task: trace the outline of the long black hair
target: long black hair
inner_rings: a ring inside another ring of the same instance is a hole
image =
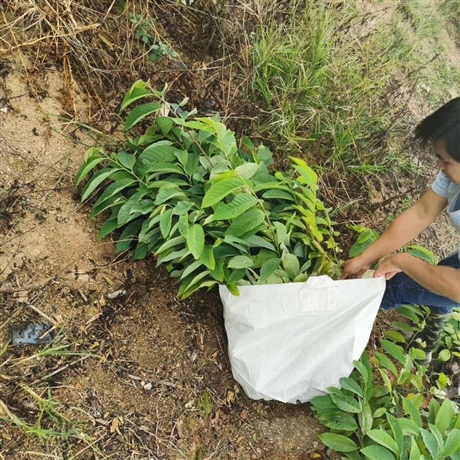
[[[433,142],[440,139],[444,141],[447,152],[455,161],[460,162],[460,96],[448,102],[423,120],[416,128],[415,132],[415,136],[425,144],[429,142]]]

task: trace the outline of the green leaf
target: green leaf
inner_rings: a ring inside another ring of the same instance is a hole
[[[352,378],[340,378],[339,382],[342,389],[345,389],[352,392],[361,397],[364,397],[363,391],[359,384]]]
[[[384,349],[393,357],[397,360],[404,365],[406,361],[404,353],[403,348],[388,341],[389,340],[381,339],[380,342]]]
[[[272,223],[274,225],[276,229],[277,243],[279,245],[286,242],[287,234],[288,234],[286,226],[280,222],[276,221]]]
[[[434,459],[436,458],[439,452],[439,449],[438,444],[435,437],[428,431],[422,428],[421,427],[420,431],[423,441],[427,449],[431,455],[431,458]]]
[[[136,162],[136,158],[134,154],[132,154],[122,151],[117,154],[117,158],[119,163],[124,167],[130,170],[132,170],[133,167]]]
[[[393,433],[393,437],[398,447],[398,452],[403,452],[404,448],[404,438],[403,433],[401,427],[394,416],[387,412],[386,416],[389,423],[391,427]]]
[[[233,269],[233,270],[229,276],[228,275],[227,282],[229,284],[235,284],[242,280],[243,278],[246,274],[246,269]]]
[[[219,203],[216,209],[212,218],[213,221],[220,220],[230,220],[235,218],[239,216],[249,209],[256,205],[258,202],[257,198],[249,194],[242,193],[235,196],[230,203]]]
[[[443,402],[437,414],[434,425],[438,428],[440,432],[444,434],[449,427],[452,421],[454,414],[451,401],[447,399],[443,401]]]
[[[169,117],[159,116],[155,119],[156,126],[157,125],[160,129],[161,131],[164,136],[168,135],[168,134],[174,125],[174,123],[173,119]]]
[[[324,444],[328,447],[338,452],[352,452],[357,450],[358,448],[357,444],[349,438],[342,435],[330,433],[324,433],[317,436],[321,441]]]
[[[85,201],[90,197],[92,193],[104,180],[108,179],[111,175],[120,170],[118,169],[108,168],[104,168],[99,171],[94,175],[90,179],[86,184],[82,191],[81,202]]]
[[[358,415],[359,424],[361,428],[363,435],[366,435],[368,431],[372,429],[373,422],[372,411],[370,405],[366,402],[362,404],[362,410]]]
[[[411,419],[420,427],[424,426],[423,425],[420,413],[414,405],[409,399],[405,398],[404,399],[404,405],[406,414],[410,415]]]
[[[162,108],[161,104],[157,103],[147,103],[138,106],[131,111],[126,119],[123,129],[128,130],[132,128],[136,124],[149,115],[160,110]]]
[[[173,238],[166,241],[156,250],[155,254],[158,255],[165,251],[166,250],[179,245],[183,246],[183,244],[186,240],[183,236],[179,236],[174,238]]]
[[[361,408],[359,402],[354,399],[354,398],[346,396],[340,396],[335,394],[331,394],[331,398],[338,408],[346,412],[354,413],[358,413],[361,412]]]
[[[411,443],[410,456],[409,460],[421,460],[421,453],[416,441],[414,437],[411,438]]]
[[[172,199],[173,198],[186,198],[186,196],[180,189],[176,188],[167,188],[160,191],[159,192],[156,197],[155,201],[155,205],[159,205],[164,203]]]
[[[450,360],[452,355],[449,349],[442,349],[444,350],[440,351],[437,357],[437,360],[443,362],[449,361]]]
[[[374,420],[375,419],[382,417],[387,411],[388,410],[384,407],[379,407],[381,408],[376,409],[372,416],[373,416]]]
[[[213,250],[212,246],[208,245],[205,245],[201,254],[200,259],[205,265],[209,270],[213,271],[216,267],[216,262],[214,257]],[[212,276],[212,271],[211,274]]]
[[[116,245],[115,252],[119,253],[128,249],[134,237],[140,228],[142,224],[142,220],[139,220],[132,222],[126,226],[121,235]]]
[[[252,259],[246,256],[242,255],[238,256],[236,256],[231,259],[230,260],[228,264],[228,268],[237,269],[241,269],[248,268],[253,266],[253,262]]]
[[[106,236],[114,231],[118,226],[117,220],[117,216],[115,215],[110,218],[104,222],[97,236],[97,240],[100,240]]]
[[[358,426],[354,418],[349,414],[341,412],[335,412],[337,413],[325,414],[321,413],[317,415],[318,420],[325,426],[329,428],[334,430],[353,431],[357,430]]]
[[[353,363],[355,367],[361,375],[362,376],[366,386],[370,385],[372,380],[372,376],[373,375],[369,374],[368,370],[364,364],[362,362],[358,361],[353,361]]]
[[[384,333],[385,337],[395,342],[405,343],[407,341],[406,340],[403,335],[399,332],[392,330],[386,330]]]
[[[396,376],[399,374],[394,364],[387,356],[382,353],[378,352],[375,352],[374,355],[375,358],[380,364],[391,372]]]
[[[460,450],[460,430],[453,429],[448,435],[443,447],[439,455],[438,459],[444,459],[454,453],[458,453]]]
[[[435,425],[435,421],[440,408],[440,405],[437,400],[433,397],[432,397],[430,401],[429,408],[429,422]]]
[[[203,264],[201,260],[197,260],[195,261],[186,267],[182,274],[180,278],[183,279],[192,274],[195,270],[201,266],[203,266]]]
[[[265,220],[265,215],[261,210],[255,209],[250,209],[239,216],[233,221],[224,234],[238,238],[254,229],[259,227]]]
[[[287,273],[289,277],[290,280],[292,280],[297,276],[300,274],[300,264],[297,257],[295,255],[285,252],[284,252],[282,256],[282,264],[284,269]]]
[[[364,229],[359,235],[357,240],[355,244],[351,248],[349,253],[349,257],[352,258],[357,256],[363,253],[370,245],[372,243],[378,238],[378,234],[374,230],[368,229]]]
[[[186,237],[188,247],[195,259],[199,259],[202,253],[204,248],[205,236],[202,226],[197,224],[193,224],[193,225],[189,227]]]
[[[106,199],[110,198],[119,192],[132,185],[137,182],[132,179],[123,179],[118,181],[114,182],[107,187],[104,192],[99,198],[94,205],[93,208],[94,209],[102,204]]]
[[[252,178],[259,168],[259,165],[255,163],[243,163],[243,164],[235,168],[235,171],[241,178],[248,179]]]
[[[398,418],[397,421],[402,429],[403,435],[409,435],[413,434],[417,436],[419,435],[419,433],[420,427],[412,420],[404,418]]]
[[[372,445],[363,448],[359,451],[367,458],[371,460],[397,460],[394,456],[389,450],[384,447],[376,445]]]
[[[263,263],[263,264],[260,270],[260,277],[258,281],[259,284],[261,284],[267,280],[278,268],[280,266],[281,260],[281,259],[275,257],[270,259]]]
[[[304,183],[310,187],[315,192],[317,188],[317,174],[308,166],[304,160],[294,157],[290,157],[295,164],[294,168],[301,176],[305,180],[298,182]]]
[[[367,436],[369,436],[372,440],[386,448],[397,454],[398,452],[398,446],[394,440],[387,432],[382,430],[375,429],[367,432]]]
[[[147,96],[152,94],[145,88],[147,84],[142,80],[138,80],[132,85],[130,89],[126,94],[121,104],[119,114],[129,105],[135,101],[139,99]]]
[[[202,208],[210,207],[222,201],[226,196],[239,190],[247,184],[241,179],[227,179],[214,183],[205,195],[202,202]]]
[[[263,248],[268,249],[271,251],[276,251],[276,250],[275,246],[274,246],[263,238],[256,235],[252,235],[251,237],[247,238],[247,242],[249,243],[249,247],[254,248]]]
[[[162,236],[166,239],[169,235],[171,229],[172,223],[172,219],[173,209],[168,209],[163,213],[159,222],[160,229]]]
[[[90,157],[80,168],[80,169],[77,174],[75,186],[77,187],[81,182],[89,173],[92,170],[101,162],[104,161],[104,157]]]

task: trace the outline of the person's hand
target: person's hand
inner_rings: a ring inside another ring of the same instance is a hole
[[[390,280],[393,277],[398,273],[402,272],[401,265],[402,259],[408,255],[406,254],[400,253],[388,257],[383,260],[379,265],[374,274],[374,278],[384,276],[386,280]]]
[[[340,279],[352,279],[361,278],[366,271],[370,268],[371,264],[370,262],[360,255],[345,262],[342,274]]]

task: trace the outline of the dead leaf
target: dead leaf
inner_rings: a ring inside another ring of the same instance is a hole
[[[245,409],[243,409],[240,413],[240,417],[244,420],[246,420],[248,416],[248,411]]]
[[[235,393],[231,391],[228,391],[226,400],[229,405],[230,405],[235,402]]]
[[[110,428],[110,432],[112,433],[117,432],[121,437],[121,432],[119,431],[119,427],[122,426],[123,422],[122,418],[121,417],[117,417],[112,420]]]

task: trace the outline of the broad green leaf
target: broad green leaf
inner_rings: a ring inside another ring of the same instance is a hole
[[[296,256],[292,254],[285,252],[284,252],[282,256],[282,264],[284,269],[287,273],[289,277],[290,280],[292,280],[297,276],[300,274],[300,264]]]
[[[159,255],[160,254],[166,250],[176,246],[184,246],[185,241],[186,241],[184,237],[183,236],[180,236],[173,238],[166,241],[156,250],[155,254]]]
[[[173,209],[168,209],[163,213],[159,222],[160,229],[162,236],[166,239],[169,235],[171,229],[172,223],[172,217]]]
[[[384,333],[385,337],[395,342],[405,343],[407,341],[406,340],[403,335],[399,332],[392,330],[386,330]]]
[[[203,266],[203,264],[201,260],[196,260],[198,261],[195,261],[186,267],[181,276],[180,279],[183,279],[192,274],[195,270],[201,266]]]
[[[228,268],[237,269],[241,269],[248,268],[253,266],[253,262],[251,258],[248,257],[243,255],[239,255],[232,258],[228,263]]]
[[[136,158],[134,154],[127,153],[127,152],[122,151],[117,154],[117,156],[118,162],[124,167],[130,170],[132,170],[133,167],[136,162]]]
[[[346,396],[340,396],[332,393],[331,397],[333,401],[339,409],[340,409],[346,412],[357,413],[361,412],[361,410],[359,402],[354,399],[354,398]]]
[[[239,216],[257,204],[258,202],[257,198],[249,194],[242,193],[235,196],[230,203],[219,203],[215,211],[212,219],[213,221],[220,220],[230,220],[235,218]]]
[[[375,359],[383,366],[391,372],[396,376],[399,374],[396,367],[392,361],[385,355],[384,354],[379,352],[375,352],[374,355]]]
[[[118,228],[117,216],[115,215],[105,221],[100,230],[97,236],[97,240],[100,240],[106,236],[111,233],[117,228]]]
[[[175,215],[182,215],[188,212],[194,205],[194,203],[189,201],[179,201],[174,208],[173,213]]]
[[[359,361],[353,361],[353,363],[355,367],[361,375],[366,385],[366,386],[370,385],[372,377],[369,373],[367,368]]]
[[[399,418],[397,419],[396,419],[400,426],[404,435],[409,435],[413,434],[418,436],[420,428],[414,421],[409,419],[403,418]]]
[[[271,189],[273,190],[269,190],[262,194],[262,198],[263,198],[268,201],[275,199],[278,199],[284,201],[286,200],[291,201],[295,201],[295,200],[291,193],[283,190]]]
[[[361,397],[363,397],[364,396],[363,391],[359,384],[352,378],[340,378],[339,382],[342,389],[345,389],[354,393]]]
[[[394,416],[388,412],[387,412],[386,416],[389,423],[391,427],[393,433],[393,437],[398,447],[398,452],[403,452],[404,448],[404,439],[403,432],[400,425],[399,424]]]
[[[454,414],[451,401],[447,399],[443,401],[443,402],[436,416],[435,423],[434,425],[438,428],[440,432],[444,434],[449,427],[452,421]]]
[[[115,252],[119,253],[128,249],[131,243],[142,224],[141,219],[136,221],[132,222],[126,226],[121,235],[116,245]]]
[[[310,187],[315,192],[317,188],[317,174],[306,164],[304,160],[294,157],[290,157],[295,164],[294,168],[301,176],[304,180],[304,183]]]
[[[372,429],[373,422],[372,411],[370,405],[366,402],[362,404],[362,410],[358,413],[358,417],[359,425],[364,436],[365,435]]]
[[[197,224],[193,224],[193,225],[189,227],[186,237],[188,247],[195,259],[199,259],[201,255],[204,248],[204,244],[205,236],[202,226]]]
[[[228,284],[227,287],[230,293],[233,295],[238,297],[240,294],[239,290],[236,284]]]
[[[454,428],[448,435],[443,447],[439,455],[438,459],[444,459],[454,453],[460,453],[460,430]]]
[[[349,438],[342,435],[330,433],[324,433],[317,436],[321,441],[324,444],[328,447],[338,452],[352,452],[357,450],[358,448],[357,444]]]
[[[411,440],[411,445],[410,456],[409,460],[421,460],[422,456],[420,450],[414,437],[412,437]]]
[[[435,424],[435,421],[440,408],[440,405],[437,400],[433,397],[432,397],[430,401],[429,408],[429,423]]]
[[[423,441],[428,451],[431,455],[431,458],[434,459],[436,458],[439,452],[439,449],[438,444],[435,437],[429,431],[422,428],[421,427],[420,431]]]
[[[260,270],[260,277],[258,281],[259,285],[263,283],[277,270],[280,265],[281,261],[281,259],[274,257],[276,258],[271,258],[264,262]]]
[[[80,169],[77,174],[75,186],[77,187],[81,182],[89,173],[92,170],[101,162],[106,158],[102,157],[90,157],[87,162],[84,163],[80,168]]]
[[[367,432],[367,436],[368,436],[377,443],[397,454],[398,452],[398,447],[394,439],[387,432],[382,430],[375,429]]]
[[[168,134],[173,126],[174,126],[174,122],[172,118],[168,117],[160,116],[158,116],[155,120],[156,125],[160,128],[161,131],[164,136],[168,135]]]
[[[224,259],[216,259],[215,263],[215,267],[213,271],[212,269],[210,275],[216,280],[221,283],[223,282],[224,278],[224,272],[223,268],[225,263]]]
[[[225,234],[230,236],[237,237],[237,238],[251,231],[252,229],[257,228],[265,221],[265,216],[263,212],[257,209],[250,209],[239,216],[233,221],[226,231]]]
[[[106,199],[110,198],[119,192],[132,185],[136,183],[136,181],[132,179],[123,179],[118,181],[114,182],[107,187],[104,192],[99,198],[93,206],[93,210],[103,203]]]
[[[133,109],[129,114],[125,121],[123,129],[128,130],[132,128],[136,124],[149,115],[158,111],[162,108],[161,104],[157,103],[147,103],[138,106]]]
[[[424,426],[423,425],[420,413],[414,405],[409,399],[405,398],[404,401],[404,405],[405,411],[407,415],[410,415],[410,418],[420,427]]]
[[[242,179],[227,179],[214,183],[210,188],[204,197],[202,203],[202,208],[206,208],[214,205],[220,202],[227,196],[231,193],[235,193],[246,185]]]
[[[173,251],[165,255],[160,255],[157,260],[157,266],[160,266],[161,264],[175,260],[179,261],[190,254],[190,252],[187,248],[183,248],[177,251]]]
[[[259,165],[255,163],[243,163],[243,164],[235,168],[235,171],[241,178],[248,179],[252,178],[257,171],[258,171]]]
[[[391,394],[392,390],[392,384],[387,372],[383,369],[378,369],[381,376],[384,382],[385,386]]]
[[[132,85],[130,89],[126,94],[121,104],[119,113],[123,112],[126,107],[135,101],[141,98],[151,95],[150,91],[147,90],[146,87],[147,84],[142,80],[138,80]]]
[[[395,456],[387,449],[384,447],[376,445],[372,445],[363,448],[359,451],[367,458],[371,460],[396,460]]]
[[[287,234],[288,234],[286,226],[283,223],[276,221],[272,223],[276,229],[277,243],[279,245],[286,242]]]
[[[113,174],[120,170],[112,168],[104,168],[96,173],[96,174],[92,176],[86,184],[82,191],[81,202],[86,201],[90,197],[93,192],[103,181],[107,179]]]
[[[350,431],[354,431],[358,429],[355,419],[349,414],[342,412],[338,412],[329,414],[319,413],[316,418],[325,426],[331,429],[335,430]]]
[[[159,205],[164,203],[174,198],[178,199],[179,197],[182,201],[182,199],[186,198],[186,196],[180,189],[176,188],[167,188],[160,191],[159,192],[156,197],[155,201],[155,205]]]
[[[452,355],[449,349],[444,349],[443,350],[439,352],[437,359],[438,361],[445,362],[450,360]]]
[[[246,269],[233,269],[227,279],[228,284],[235,284],[242,280],[243,278],[246,274]]]
[[[373,385],[372,388],[372,397],[379,398],[388,394],[389,392],[387,388],[385,386],[381,385]]]
[[[256,235],[254,235],[250,237],[246,240],[251,248],[263,248],[267,249],[271,251],[276,251],[276,249],[274,245],[273,245],[263,238]]]
[[[373,230],[369,229],[366,229],[360,233],[356,242],[351,248],[349,252],[349,257],[352,258],[357,256],[363,253],[370,245],[372,243],[378,238],[378,234]]]
[[[96,206],[97,205],[94,205],[90,215],[91,218],[95,218],[98,215],[104,211],[116,206],[122,205],[125,201],[126,203],[126,198],[118,194],[116,195],[111,197],[105,200],[101,203]]]
[[[406,361],[404,353],[403,348],[387,340],[381,338],[380,342],[384,349],[393,357],[397,360],[404,365]]]
[[[310,402],[310,403],[313,407],[316,410],[320,413],[324,411],[325,410],[330,409],[337,410],[337,408],[335,404],[334,404],[330,395],[323,395],[313,398]]]
[[[372,415],[374,419],[376,419],[382,417],[387,411],[388,410],[384,407],[379,407],[379,408],[375,410],[375,411]]]
[[[216,262],[214,257],[213,250],[212,246],[208,245],[205,245],[201,254],[200,259],[205,265],[209,270],[213,271],[216,267]],[[212,271],[211,274],[212,276]]]

